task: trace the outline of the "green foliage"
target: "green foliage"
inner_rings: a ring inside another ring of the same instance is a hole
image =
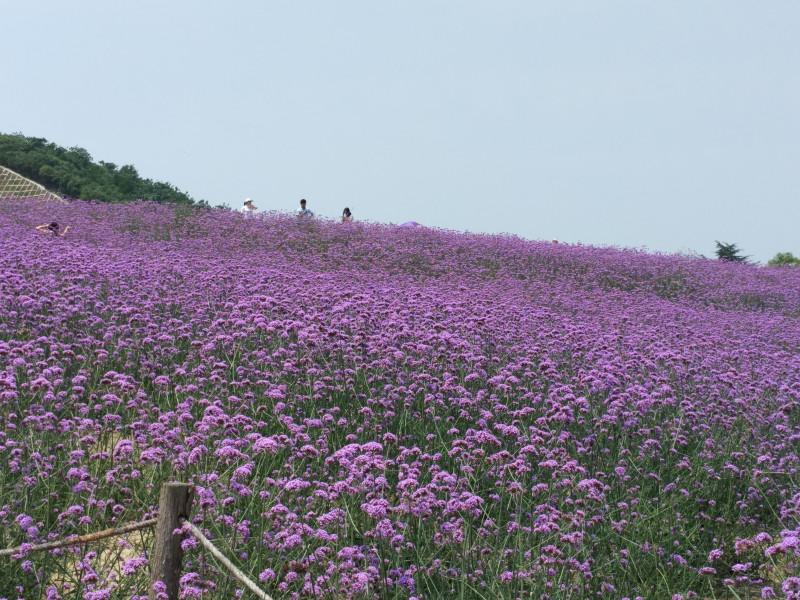
[[[745,263],[749,257],[741,254],[741,249],[739,249],[735,243],[725,243],[716,241],[716,254],[719,260],[734,262]]]
[[[768,263],[769,266],[800,266],[800,257],[796,257],[790,252],[778,252]]]
[[[27,137],[20,134],[0,134],[0,164],[42,185],[49,190],[64,196],[81,199],[117,202],[143,199],[165,202],[192,204],[194,200],[189,195],[168,183],[142,178],[131,164],[120,167],[110,162],[93,162],[91,155],[85,149],[77,147],[66,149],[41,138]]]

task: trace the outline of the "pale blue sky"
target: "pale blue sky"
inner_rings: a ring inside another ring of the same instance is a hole
[[[247,195],[261,208],[293,210],[302,196],[318,214],[336,217],[347,204],[358,219],[398,222],[409,220],[452,229],[514,233],[530,238],[713,254],[713,240],[733,241],[761,261],[784,249],[800,253],[800,6],[798,0],[526,1],[217,1],[0,0],[0,132],[16,131],[86,148],[97,160],[134,164],[143,176],[170,181],[196,197],[238,207]]]

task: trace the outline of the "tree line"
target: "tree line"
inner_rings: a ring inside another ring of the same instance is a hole
[[[143,199],[164,202],[196,204],[192,197],[171,184],[141,177],[133,165],[118,166],[113,163],[101,161],[95,162],[87,150],[79,147],[64,148],[42,138],[28,137],[18,133],[10,134],[0,134],[0,164],[60,195],[77,199],[119,202]]]
[[[728,243],[716,241],[716,254],[718,259],[725,261],[732,262],[747,263],[750,257],[742,254],[741,249],[734,243]],[[790,252],[780,252],[767,262],[769,266],[800,266],[800,257],[796,257]]]

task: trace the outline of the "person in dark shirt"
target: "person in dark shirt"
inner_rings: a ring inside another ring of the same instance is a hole
[[[50,235],[58,237],[63,237],[69,230],[71,226],[67,226],[62,230],[57,222],[52,222],[49,224],[43,224],[36,227],[36,230],[40,233],[47,235]]]

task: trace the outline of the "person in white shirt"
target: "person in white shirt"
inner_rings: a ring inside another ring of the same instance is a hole
[[[300,199],[300,207],[297,211],[298,217],[306,218],[310,218],[314,216],[313,212],[306,208],[307,203],[306,199]]]
[[[247,219],[256,215],[257,209],[253,202],[253,199],[247,198],[244,203],[240,211]]]

